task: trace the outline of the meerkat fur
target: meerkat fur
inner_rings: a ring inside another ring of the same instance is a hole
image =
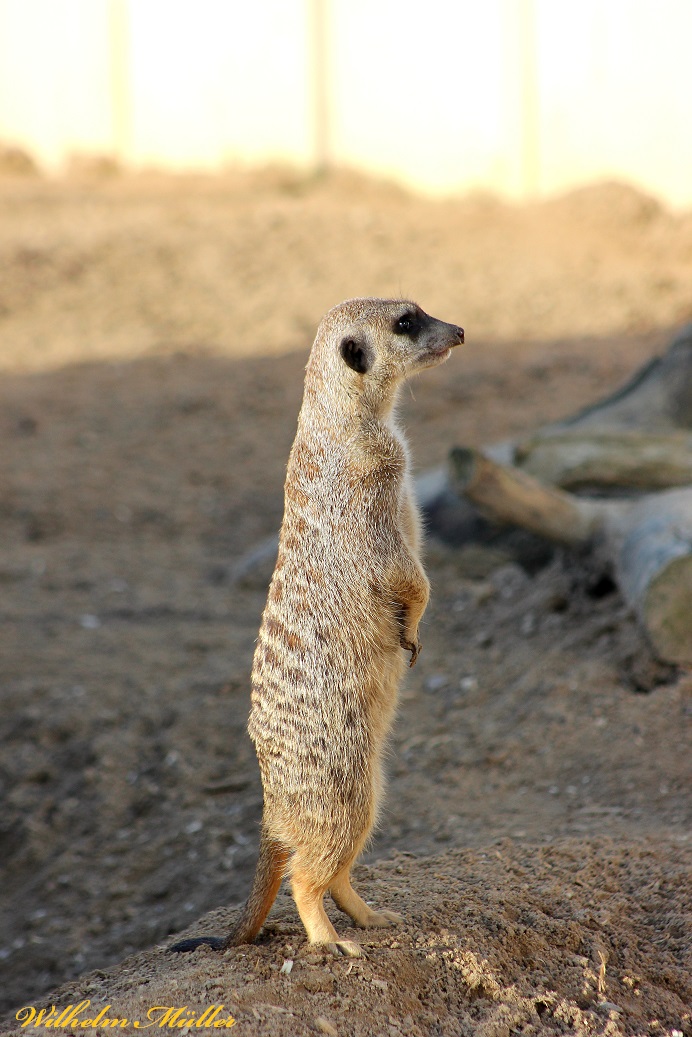
[[[175,944],[173,950],[192,950],[203,942],[219,949],[253,940],[262,926],[288,869],[296,904],[310,942],[353,957],[363,953],[356,941],[340,939],[323,906],[324,894],[329,891],[336,905],[360,927],[380,926],[402,921],[396,913],[371,909],[352,888],[349,874],[376,822],[383,787],[382,760],[408,652],[413,666],[420,650],[419,625],[429,597],[429,584],[420,559],[421,523],[412,488],[407,445],[394,415],[399,389],[406,379],[447,359],[453,347],[465,340],[462,328],[429,317],[413,301],[353,298],[331,309],[322,320],[307,364],[303,400],[285,482],[285,507],[277,560],[254,654],[249,732],[257,752],[264,794],[260,855],[252,891],[238,924],[225,938],[202,937]]]

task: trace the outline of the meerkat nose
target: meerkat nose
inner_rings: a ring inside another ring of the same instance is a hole
[[[464,343],[464,329],[460,327],[456,327],[456,333],[459,345]]]

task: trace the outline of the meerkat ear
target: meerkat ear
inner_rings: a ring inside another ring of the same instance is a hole
[[[359,343],[353,339],[349,338],[345,338],[341,344],[341,354],[343,359],[347,366],[358,373],[363,374],[368,371],[372,364],[370,353],[365,344]]]

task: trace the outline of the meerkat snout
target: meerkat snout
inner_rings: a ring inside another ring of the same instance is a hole
[[[405,312],[395,320],[392,329],[395,335],[407,338],[416,348],[413,357],[413,363],[425,368],[448,359],[452,348],[464,342],[464,330],[460,326],[448,324],[430,316],[417,307]]]

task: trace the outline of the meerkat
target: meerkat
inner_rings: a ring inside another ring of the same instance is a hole
[[[360,944],[339,937],[323,906],[326,891],[358,927],[386,926],[403,920],[392,911],[371,909],[352,888],[349,874],[376,822],[383,788],[382,758],[408,653],[411,667],[420,653],[419,624],[429,598],[429,583],[420,559],[421,521],[412,488],[407,444],[394,416],[398,392],[405,379],[448,359],[453,347],[464,342],[463,328],[431,318],[413,302],[354,298],[331,309],[320,323],[307,365],[303,400],[285,482],[285,506],[277,560],[254,654],[249,732],[257,751],[264,796],[259,857],[252,890],[238,923],[226,937],[204,937],[180,941],[170,950],[189,951],[204,943],[218,949],[253,941],[266,918],[288,869],[295,903],[311,944],[326,945],[334,954],[361,956]]]

